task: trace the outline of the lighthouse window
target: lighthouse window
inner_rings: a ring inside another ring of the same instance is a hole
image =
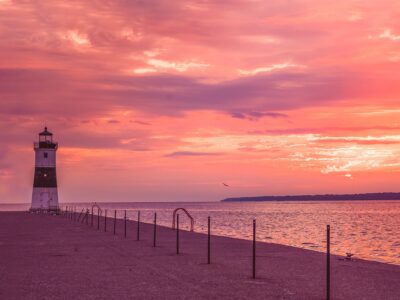
[[[46,152],[44,152],[44,158],[48,158],[48,153]]]

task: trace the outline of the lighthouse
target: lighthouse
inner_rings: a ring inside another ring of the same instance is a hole
[[[38,142],[34,142],[35,160],[35,172],[34,177],[32,199],[30,211],[41,211],[58,212],[59,210],[57,185],[56,170],[56,152],[58,147],[58,143],[53,141],[53,134],[47,130],[46,126],[43,132],[39,132],[39,138]]]

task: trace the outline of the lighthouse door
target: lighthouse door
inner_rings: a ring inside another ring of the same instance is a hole
[[[41,205],[42,209],[44,207],[48,207],[49,205],[49,194],[48,192],[44,192],[43,194],[42,192],[41,199]]]

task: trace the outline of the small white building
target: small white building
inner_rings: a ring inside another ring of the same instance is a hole
[[[39,142],[34,142],[35,160],[35,171],[32,196],[31,211],[43,211],[41,210],[58,212],[59,210],[57,185],[56,170],[56,152],[59,144],[53,141],[53,134],[47,130],[46,126],[44,131],[39,134]]]

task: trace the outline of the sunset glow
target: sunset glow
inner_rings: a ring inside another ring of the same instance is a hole
[[[333,193],[398,192],[400,175],[400,1],[250,1],[246,0],[222,1],[43,1],[39,2],[2,0],[0,5],[0,127],[2,131],[0,143],[0,202],[29,202],[34,168],[32,143],[46,124],[60,145],[57,165],[60,201],[208,201],[239,196]]]

